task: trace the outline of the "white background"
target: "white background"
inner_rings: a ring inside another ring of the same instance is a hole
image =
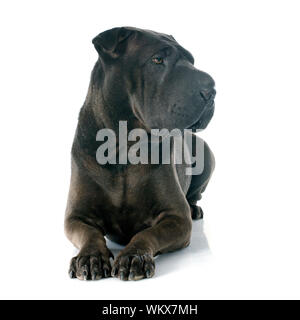
[[[299,186],[300,171],[299,134],[300,82],[299,7],[296,1],[70,1],[12,1],[1,1],[0,10],[0,113],[1,159],[0,174],[1,192],[0,249],[1,298],[45,299],[247,299],[300,298],[300,233]],[[156,276],[152,279],[135,282],[122,282],[116,279],[87,282],[69,279],[67,273],[69,261],[75,251],[63,234],[63,221],[70,176],[70,150],[79,111],[86,96],[90,73],[98,56],[90,40],[99,33],[111,27],[128,25],[171,34],[194,55],[197,67],[211,74],[215,78],[217,91],[215,117],[202,135],[215,153],[217,164],[215,173],[201,203],[205,213],[204,224],[195,221],[191,247],[184,250],[158,257],[156,261]]]

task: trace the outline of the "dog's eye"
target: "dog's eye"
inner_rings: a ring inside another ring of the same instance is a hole
[[[156,64],[162,64],[164,60],[163,59],[162,57],[156,57],[152,58],[152,61]]]

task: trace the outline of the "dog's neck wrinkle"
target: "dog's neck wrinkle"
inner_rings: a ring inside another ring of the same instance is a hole
[[[123,99],[117,106],[111,101],[105,99],[102,88],[102,84],[104,77],[101,66],[97,63],[92,73],[91,81],[84,104],[80,111],[78,123],[75,140],[75,145],[79,145],[82,151],[86,154],[96,159],[96,153],[98,148],[101,144],[101,141],[96,141],[97,132],[102,129],[110,129],[114,131],[116,137],[117,147],[117,152],[119,152],[118,148],[119,140],[119,121],[127,121],[127,130],[129,131],[133,129],[143,129],[148,132],[148,131],[140,120],[132,110],[129,99]],[[128,142],[128,148],[136,142]]]
[[[96,153],[98,149],[102,142],[100,141],[96,141],[96,135],[99,130],[108,128],[113,130],[115,134],[116,138],[116,143],[117,153],[119,153],[119,118],[112,121],[106,121],[108,116],[101,116],[101,114],[105,115],[107,110],[111,106],[104,105],[104,103],[95,104],[96,100],[99,103],[99,98],[95,98],[88,97],[85,103],[80,112],[79,117],[75,140],[76,142],[84,153],[96,159]],[[138,128],[143,128],[143,127],[139,120],[133,115],[128,115],[129,117],[127,120],[127,128],[128,132],[133,129]],[[127,141],[127,149],[137,142],[135,141]]]
[[[99,146],[105,141],[96,141],[96,137],[97,133],[100,129],[106,128],[105,123],[97,123],[95,115],[93,110],[92,105],[87,103],[82,108],[79,115],[79,119],[73,147],[72,153],[76,161],[80,164],[84,158],[83,154],[88,157],[95,168],[99,166],[104,169],[107,169],[114,172],[125,172],[128,168],[132,166],[130,163],[124,164],[119,164],[119,163],[112,165],[111,164],[101,165],[98,164],[96,158],[96,153]],[[119,128],[115,131],[116,141],[116,159],[119,159],[120,152],[127,152],[138,141],[127,141],[125,150],[120,147],[119,132]],[[151,159],[151,135],[152,134],[148,133],[148,148],[149,164]],[[159,157],[160,157],[159,164],[162,160],[162,155],[160,150]],[[128,131],[130,128],[128,125]],[[161,146],[161,140],[160,143]]]
[[[118,136],[119,126],[119,121],[127,121],[128,126],[128,130],[130,130],[138,128],[143,129],[148,132],[150,132],[149,128],[146,127],[143,120],[141,116],[137,111],[134,106],[134,102],[128,97],[128,93],[124,93],[124,95],[121,101],[118,101],[118,105],[108,97],[104,95],[102,88],[105,80],[105,69],[100,58],[99,58],[94,67],[92,72],[88,95],[86,100],[91,104],[95,118],[96,123],[98,124],[99,128],[107,128],[112,129]],[[115,116],[118,115],[118,118]]]
[[[119,132],[119,121],[127,121],[128,130],[139,129],[143,129],[148,132],[148,128],[145,126],[140,118],[136,113],[134,107],[131,107],[131,101],[126,97],[116,105],[115,103],[104,97],[101,87],[94,87],[92,91],[92,96],[91,103],[96,123],[98,124],[99,128],[103,128],[112,129],[117,136]]]

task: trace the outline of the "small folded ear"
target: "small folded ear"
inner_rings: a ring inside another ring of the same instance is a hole
[[[127,39],[133,32],[133,30],[131,30],[125,27],[120,27],[122,28],[115,28],[105,31],[101,33],[92,40],[92,42],[94,45],[99,55],[104,54],[108,54],[114,57],[116,57],[123,53],[125,49],[124,45]]]

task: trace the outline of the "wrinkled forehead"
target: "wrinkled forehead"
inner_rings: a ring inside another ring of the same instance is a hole
[[[157,52],[165,48],[170,47],[184,55],[190,62],[194,63],[194,59],[191,53],[178,44],[176,40],[170,35],[165,34],[156,32],[151,30],[143,30],[135,28],[129,28],[135,31],[133,37],[130,39],[128,49],[131,55],[137,57],[140,62],[150,57]]]

